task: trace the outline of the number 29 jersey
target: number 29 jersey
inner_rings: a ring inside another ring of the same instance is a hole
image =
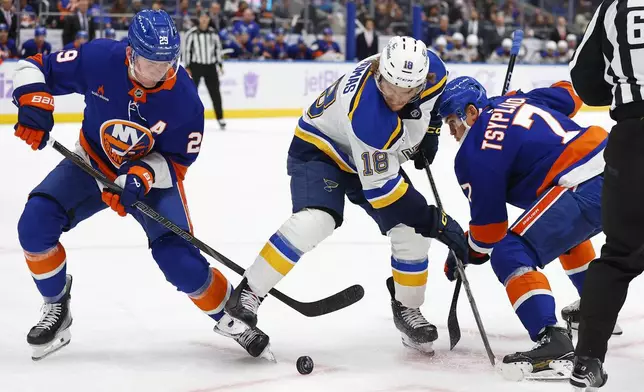
[[[441,121],[434,107],[446,84],[447,72],[444,64],[437,55],[428,51],[430,76],[420,97],[398,112],[393,112],[387,105],[377,87],[372,69],[372,63],[380,55],[375,55],[360,62],[353,70],[340,78],[326,89],[310,107],[306,108],[298,122],[289,155],[307,161],[319,157],[332,163],[345,172],[359,175],[365,197],[374,208],[378,209],[386,207],[401,199],[408,189],[408,185],[400,173],[400,166],[416,151],[430,124]]]

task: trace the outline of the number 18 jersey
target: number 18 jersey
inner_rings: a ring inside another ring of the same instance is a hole
[[[359,176],[365,197],[374,208],[379,209],[392,205],[407,193],[408,185],[400,173],[400,167],[417,149],[431,122],[440,124],[440,119],[434,109],[437,99],[445,87],[447,72],[443,63],[436,54],[428,51],[430,65],[428,72],[430,76],[420,97],[398,112],[393,112],[386,104],[376,84],[371,67],[372,63],[379,55],[373,56],[361,62],[350,72],[343,76],[325,90],[311,106],[305,109],[296,127],[294,140],[288,154],[303,160],[315,159],[317,155],[336,165],[342,170]]]

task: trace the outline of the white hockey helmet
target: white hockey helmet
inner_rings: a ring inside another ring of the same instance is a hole
[[[445,37],[441,35],[442,36],[437,37],[435,41],[436,48],[437,47],[446,47],[447,45],[447,41]]]
[[[429,67],[429,60],[426,46],[422,41],[406,36],[395,36],[389,40],[388,44],[381,53],[379,65],[379,75],[392,85],[405,89],[416,88],[420,86],[424,86],[427,76]]]
[[[568,50],[568,42],[564,40],[559,40],[557,44],[557,48],[560,52],[564,52]]]
[[[502,45],[501,43],[502,48],[507,50],[511,49],[512,45],[512,41],[510,38],[506,38],[502,40]]]
[[[545,46],[545,50],[548,51],[554,51],[557,49],[557,45],[554,41],[550,40],[546,42]]]
[[[469,34],[466,39],[466,43],[468,47],[477,47],[479,42],[477,35],[473,34]]]
[[[566,36],[566,41],[570,44],[568,45],[576,44],[577,40],[577,36],[574,34],[571,33]]]
[[[464,42],[464,38],[463,34],[457,32],[452,35],[452,38],[454,42],[458,42],[462,43]]]

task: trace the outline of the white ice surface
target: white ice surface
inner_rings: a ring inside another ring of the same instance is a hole
[[[212,332],[213,322],[167,282],[149,254],[144,233],[132,218],[121,218],[109,210],[98,214],[61,238],[68,254],[68,272],[74,274],[72,342],[68,347],[40,362],[32,363],[25,335],[39,317],[40,298],[23,259],[15,228],[27,195],[61,158],[51,149],[34,152],[13,136],[10,126],[0,127],[0,166],[5,170],[0,210],[0,391],[56,392],[81,391],[143,391],[166,392],[264,391],[441,392],[472,391],[570,391],[567,383],[507,382],[490,367],[464,292],[459,300],[459,319],[464,337],[450,353],[446,323],[453,285],[446,280],[442,271],[447,248],[435,241],[430,251],[429,281],[423,312],[440,329],[435,358],[428,358],[404,348],[392,320],[385,278],[390,275],[389,248],[386,238],[380,236],[376,226],[360,208],[347,204],[344,224],[333,236],[303,258],[277,288],[299,300],[315,300],[357,283],[364,285],[366,297],[350,308],[324,317],[307,319],[272,298],[265,301],[260,310],[260,326],[270,335],[278,365],[252,359],[234,342]],[[259,119],[255,120],[230,120],[227,132],[219,132],[216,125],[209,122],[200,157],[188,172],[186,188],[197,237],[246,268],[266,241],[290,214],[289,182],[286,173],[286,155],[297,119]],[[496,279],[489,265],[468,268],[468,275],[497,360],[507,353],[528,349],[533,345],[512,309],[501,284]],[[612,339],[606,365],[611,377],[605,391],[640,391],[643,383],[644,333],[640,328],[644,312],[639,302],[644,292],[643,279],[635,279],[620,318],[625,335]],[[453,158],[457,146],[446,131],[442,136],[440,151],[432,168],[446,210],[465,227],[468,221],[468,205],[453,175]],[[556,297],[558,311],[578,297],[557,261],[545,269]],[[53,136],[71,148],[78,136],[79,124],[56,125]],[[432,200],[426,176],[409,164],[404,165],[417,188]],[[312,356],[316,368],[308,377],[297,374],[294,361],[301,355]],[[611,126],[612,122],[603,112],[578,115],[579,123]],[[240,278],[222,266],[222,271],[236,284]],[[604,236],[598,236],[594,242],[598,252]]]

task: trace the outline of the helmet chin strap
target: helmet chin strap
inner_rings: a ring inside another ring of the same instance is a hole
[[[462,124],[465,128],[465,130],[459,141],[459,144],[462,144],[469,132],[471,128],[471,127],[467,122],[467,116],[464,116],[466,117],[461,119]],[[478,109],[479,117],[483,109],[478,108],[477,111]]]

